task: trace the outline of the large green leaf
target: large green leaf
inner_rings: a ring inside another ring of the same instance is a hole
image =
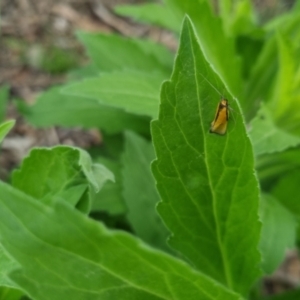
[[[77,83],[73,83],[65,88],[63,91],[67,94],[75,96],[90,98],[95,99],[101,104],[114,107],[119,108],[129,113],[153,117],[157,117],[159,98],[159,88],[164,78],[156,74],[149,74],[140,72],[126,71],[118,72],[107,73],[95,78],[90,78]]]
[[[263,103],[260,109],[257,114],[255,118],[251,121],[249,133],[251,138],[254,149],[255,154],[258,155],[269,153],[279,152],[291,147],[293,147],[300,144],[300,137],[295,136],[284,130],[278,127],[274,122],[272,118],[270,110]]]
[[[82,210],[88,212],[90,209],[93,192],[98,192],[106,180],[113,180],[113,174],[103,166],[98,164],[93,165],[89,156],[85,151],[75,148],[64,146],[58,146],[51,149],[41,148],[33,149],[27,158],[25,158],[20,169],[15,171],[12,178],[13,186],[29,195],[48,203],[54,200],[65,200],[72,205],[79,205]]]
[[[83,42],[94,64],[98,67],[100,71],[105,72],[131,69],[140,71],[161,73],[168,77],[171,71],[172,59],[173,59],[171,54],[165,47],[146,40],[125,38],[120,36],[80,32],[78,35],[79,39]]]
[[[258,184],[253,170],[254,166],[252,147],[246,132],[237,101],[227,93],[230,105],[236,113],[235,121],[230,117],[227,132],[224,136],[210,133],[210,124],[214,117],[220,98],[216,89],[221,89],[222,83],[203,56],[190,22],[186,19],[182,30],[180,46],[171,80],[165,83],[162,88],[159,119],[152,123],[152,131],[157,157],[153,165],[153,172],[157,181],[157,186],[163,201],[158,206],[159,213],[172,233],[169,244],[179,251],[191,261],[195,267],[235,290],[245,294],[260,273],[258,267],[260,256],[257,249],[260,235],[260,224],[258,220]]]
[[[225,83],[230,92],[236,97],[240,96],[243,87],[241,73],[241,62],[235,50],[235,45],[233,37],[226,36],[221,19],[213,14],[209,1],[205,0],[165,0],[165,2],[173,11],[175,13],[179,20],[182,20],[185,14],[189,15],[193,22],[204,54]]]
[[[156,247],[169,250],[166,243],[168,232],[162,222],[155,209],[156,205],[160,199],[155,186],[155,182],[150,169],[150,164],[155,157],[153,145],[132,132],[126,132],[125,137],[125,150],[121,159],[123,167],[122,172],[123,194],[125,202],[128,208],[128,212],[127,217],[136,235],[149,244]]]
[[[59,203],[54,207],[49,207],[0,181],[0,233],[3,244],[7,252],[19,262],[21,268],[11,273],[10,278],[16,282],[30,297],[36,300],[61,300],[70,299],[75,300],[90,299],[150,300],[174,299],[181,300],[237,300],[241,298],[202,274],[195,271],[189,266],[181,261],[161,252],[153,250],[146,245],[125,233],[109,231],[101,224],[91,220],[64,203]]]
[[[83,97],[77,97],[61,94],[61,87],[54,87],[37,98],[37,103],[30,107],[26,107],[23,113],[29,122],[34,125],[40,127],[45,127],[57,125],[68,127],[73,126],[80,126],[85,128],[98,127],[111,134],[119,132],[125,129],[130,129],[141,133],[145,133],[149,132],[149,120],[142,117],[132,115],[127,113],[120,109],[115,108],[102,105],[96,100]]]
[[[297,223],[295,216],[290,212],[273,197],[267,194],[263,194],[261,198],[260,217],[263,225],[261,235],[260,248],[262,255],[262,268],[266,273],[271,274],[279,265],[283,260],[287,249],[295,248]]]

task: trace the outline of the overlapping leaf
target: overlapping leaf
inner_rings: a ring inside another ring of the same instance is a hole
[[[150,169],[150,165],[155,156],[152,144],[132,132],[126,132],[125,137],[125,150],[121,159],[123,167],[122,172],[123,194],[128,210],[127,217],[136,235],[149,244],[160,249],[170,250],[166,243],[168,232],[157,213],[155,207],[160,199],[155,187],[155,182]]]
[[[253,171],[254,166],[252,148],[244,126],[237,102],[227,92],[226,95],[235,115],[230,117],[227,132],[224,136],[209,133],[210,124],[214,118],[216,108],[220,100],[218,90],[222,90],[223,84],[204,58],[191,24],[187,18],[183,26],[179,50],[171,79],[162,86],[159,119],[152,123],[152,131],[157,157],[153,165],[153,172],[157,181],[157,186],[163,201],[158,206],[159,213],[173,234],[170,239],[170,244],[190,260],[195,267],[235,290],[245,294],[259,274],[260,256],[257,249],[260,235],[260,225],[258,219],[258,190],[257,181]]]
[[[85,97],[75,97],[71,95],[65,95],[60,92],[61,87],[55,87],[44,93],[38,98],[36,104],[25,109],[23,113],[24,113],[29,123],[39,127],[44,127],[58,125],[67,127],[74,126],[80,126],[85,128],[98,127],[111,134],[119,132],[125,129],[130,129],[141,133],[145,133],[149,132],[149,120],[144,118],[127,113],[120,109],[103,105],[102,105],[96,100]]]
[[[121,72],[115,72],[104,74],[95,78],[90,78],[77,83],[73,83],[65,88],[63,92],[70,95],[95,99],[101,104],[121,109],[129,113],[153,117],[157,117],[159,98],[159,89],[164,77],[158,74],[151,74],[129,71],[125,71]]]
[[[85,151],[75,148],[63,146],[59,146],[51,149],[39,148],[32,150],[30,154],[23,162],[21,168],[13,173],[13,185],[27,194],[41,200],[46,203],[50,203],[53,199],[66,201],[72,205],[79,205],[83,211],[88,212],[90,209],[92,199],[90,193],[99,191],[106,180],[113,180],[113,174],[102,165],[92,164],[90,157]]]
[[[122,195],[122,189],[121,164],[117,161],[112,160],[104,157],[99,157],[96,161],[101,164],[105,166],[114,174],[115,180],[114,182],[110,181],[106,182],[102,189],[94,196],[94,200],[92,204],[92,211],[104,211],[112,215],[125,214],[126,208]]]
[[[181,300],[241,300],[239,296],[227,290],[202,274],[194,271],[185,263],[163,253],[149,248],[144,244],[125,233],[108,231],[103,225],[89,219],[66,204],[62,203],[53,208],[45,205],[5,184],[0,182],[0,235],[5,249],[20,264],[21,268],[11,273],[10,278],[14,281],[35,300],[62,300],[69,299],[78,300],[82,299],[105,300],[117,299],[128,300],[138,300],[142,299],[153,300],[163,299],[170,300],[176,299]]]

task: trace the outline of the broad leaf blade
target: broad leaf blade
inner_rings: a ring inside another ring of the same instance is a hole
[[[235,121],[230,117],[227,132],[224,136],[209,133],[210,125],[214,117],[220,98],[216,89],[221,89],[222,84],[203,56],[190,22],[186,19],[182,30],[180,46],[171,80],[162,86],[159,120],[152,123],[152,131],[157,157],[153,165],[153,172],[157,181],[157,186],[163,200],[158,207],[159,213],[173,234],[170,239],[170,244],[190,260],[197,268],[238,292],[245,294],[259,274],[258,265],[260,261],[260,256],[257,250],[260,232],[260,225],[258,219],[258,185],[253,171],[254,165],[251,144],[247,135],[241,115],[235,114]],[[238,103],[228,94],[228,101],[235,112],[239,112]]]
[[[80,82],[71,84],[64,89],[63,92],[70,95],[89,98],[97,100],[101,104],[121,109],[129,113],[136,114],[144,116],[157,117],[159,98],[159,89],[164,77],[158,74],[150,74],[139,72],[126,71],[122,72],[115,72],[104,74],[95,78],[90,78]]]
[[[96,100],[85,97],[77,97],[61,94],[61,87],[55,87],[42,94],[34,105],[25,109],[23,113],[29,122],[35,126],[44,127],[58,125],[66,127],[75,126],[80,126],[86,128],[97,127],[102,129],[106,132],[111,134],[119,132],[125,129],[130,129],[141,133],[145,133],[149,132],[149,120],[142,117],[132,115],[127,113],[120,109],[115,108],[102,105]]]
[[[125,233],[109,231],[101,224],[91,220],[65,204],[61,203],[54,207],[46,206],[32,198],[0,182],[0,230],[1,238],[6,249],[21,265],[21,269],[13,272],[10,277],[35,300],[63,300],[67,299],[80,300],[84,299],[107,300],[115,299],[130,300],[138,300],[142,299],[153,300],[171,299],[186,300],[240,300],[239,296],[227,290],[223,287],[200,273],[196,272],[183,262],[161,252],[156,251]]]
[[[93,165],[89,156],[86,152],[80,149],[63,146],[58,146],[51,149],[43,148],[33,149],[27,158],[25,158],[20,169],[15,171],[12,178],[13,186],[29,195],[41,200],[42,202],[49,203],[54,199],[59,200],[64,200],[75,206],[81,201],[80,204],[84,211],[88,212],[90,208],[92,197],[89,190],[93,188],[95,192],[99,191],[106,180],[113,180],[113,174],[102,165]],[[98,172],[101,167],[101,173]],[[87,195],[85,191],[89,191]]]
[[[168,234],[168,232],[157,213],[155,208],[160,199],[155,187],[155,182],[150,169],[150,165],[155,156],[152,144],[148,142],[132,132],[125,132],[125,150],[121,160],[123,167],[122,173],[123,191],[124,200],[128,209],[127,217],[135,233],[144,241],[153,246],[170,251],[166,241]]]

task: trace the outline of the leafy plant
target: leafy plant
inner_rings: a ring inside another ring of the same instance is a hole
[[[250,1],[220,1],[220,16],[216,16],[209,1],[193,1],[165,0],[164,7],[157,4],[117,7],[118,13],[173,30],[180,38],[176,57],[163,46],[146,40],[80,32],[78,36],[85,46],[91,59],[91,64],[72,73],[68,84],[45,91],[32,107],[18,102],[20,110],[31,124],[39,127],[56,125],[100,128],[103,135],[103,147],[86,151],[75,147],[59,146],[50,149],[34,148],[18,169],[13,172],[11,184],[0,182],[0,267],[0,299],[21,299],[21,295],[34,299],[219,299],[265,299],[258,290],[264,274],[271,274],[283,260],[286,249],[296,246],[299,235],[297,229],[300,212],[298,201],[300,125],[300,68],[298,59],[300,30],[299,23],[300,13],[299,6],[261,26]],[[224,108],[229,115],[226,134],[222,135],[209,132],[221,100],[225,96],[230,106]],[[299,299],[298,290],[273,299]],[[10,123],[0,126],[0,136],[5,136]]]

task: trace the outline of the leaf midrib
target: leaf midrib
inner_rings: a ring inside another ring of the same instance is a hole
[[[232,289],[232,280],[230,274],[229,267],[226,262],[227,255],[226,251],[223,247],[221,239],[220,227],[217,216],[216,201],[216,196],[213,188],[211,184],[212,182],[211,175],[209,171],[207,157],[208,156],[204,155],[204,159],[208,178],[208,185],[210,189],[212,197],[212,204],[214,220],[216,225],[216,230],[217,240],[222,260],[224,273],[226,281],[228,287]],[[199,87],[197,77],[197,68],[196,59],[192,43],[192,37],[190,27],[188,27],[191,44],[191,51],[193,59],[194,64],[194,68],[195,82],[198,100],[198,107],[200,119],[201,124],[199,125],[202,130],[203,136],[203,141],[205,153],[209,153],[208,152],[205,136],[203,120],[203,117],[201,113],[200,102],[200,98]]]

